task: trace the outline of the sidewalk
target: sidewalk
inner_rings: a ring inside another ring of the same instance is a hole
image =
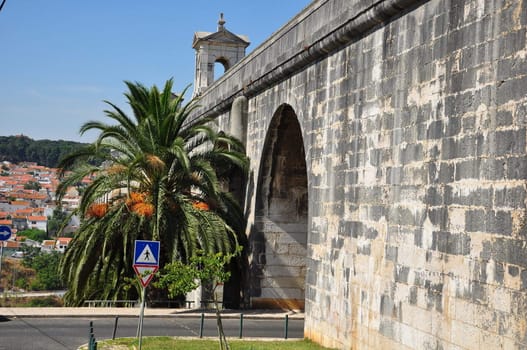
[[[139,317],[140,308],[79,307],[77,308],[68,307],[0,307],[0,317],[14,318],[19,317],[113,317]],[[222,318],[239,318],[241,313],[245,319],[283,319],[287,316],[291,319],[303,319],[305,313],[301,312],[282,310],[258,310],[248,309],[246,310],[222,310],[221,314]],[[165,309],[161,308],[145,308],[145,317],[200,317],[202,312],[206,318],[211,318],[215,317],[215,311],[210,309],[199,309],[169,308]]]

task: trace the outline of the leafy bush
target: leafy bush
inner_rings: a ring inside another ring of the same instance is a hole
[[[46,232],[42,230],[38,229],[29,229],[22,231],[17,235],[26,237],[29,239],[40,242],[41,242],[49,237],[48,236]]]
[[[62,302],[57,297],[51,296],[46,296],[48,297],[36,298],[30,298],[26,305],[29,307],[55,307],[62,306]]]
[[[27,289],[28,285],[28,280],[24,277],[20,277],[22,278],[17,278],[15,282],[15,286],[20,289]]]
[[[40,253],[33,256],[27,256],[24,260],[24,265],[33,269],[36,271],[36,278],[30,285],[30,290],[55,290],[64,288],[64,284],[59,273],[59,265],[61,257],[61,253],[56,252],[50,253]]]
[[[8,297],[0,298],[0,307],[60,307],[64,305],[61,298],[57,296],[36,297],[32,298],[28,297],[17,297]]]

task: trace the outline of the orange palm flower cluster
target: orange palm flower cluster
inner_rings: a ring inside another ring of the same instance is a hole
[[[141,216],[150,217],[154,214],[154,208],[153,204],[146,202],[146,195],[143,193],[135,192],[131,192],[127,200],[126,199],[126,204],[131,211]]]
[[[193,203],[193,207],[200,210],[208,211],[209,209],[209,205],[206,203],[201,201],[197,201]]]
[[[93,217],[100,218],[104,216],[107,212],[108,208],[108,204],[104,203],[93,203],[88,209],[86,215],[89,217]]]
[[[149,203],[141,202],[133,205],[131,209],[132,211],[133,212],[141,216],[147,217],[151,217],[152,216],[154,212],[154,208],[153,204]]]
[[[141,203],[145,201],[146,199],[146,197],[144,193],[135,192],[131,192],[128,197],[126,201],[126,205],[130,208],[132,208],[134,204]]]

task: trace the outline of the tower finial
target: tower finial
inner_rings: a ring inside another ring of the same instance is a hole
[[[220,17],[218,21],[218,31],[220,31],[224,30],[224,24],[226,23],[223,16],[223,13],[220,13]]]

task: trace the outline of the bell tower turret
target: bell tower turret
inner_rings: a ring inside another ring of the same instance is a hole
[[[233,34],[225,28],[225,21],[222,12],[218,21],[217,32],[213,33],[207,32],[195,32],[192,46],[196,51],[195,79],[194,80],[194,96],[199,95],[209,86],[214,82],[214,69],[215,63],[220,63],[226,71],[245,56],[245,49],[250,43],[246,36]]]

